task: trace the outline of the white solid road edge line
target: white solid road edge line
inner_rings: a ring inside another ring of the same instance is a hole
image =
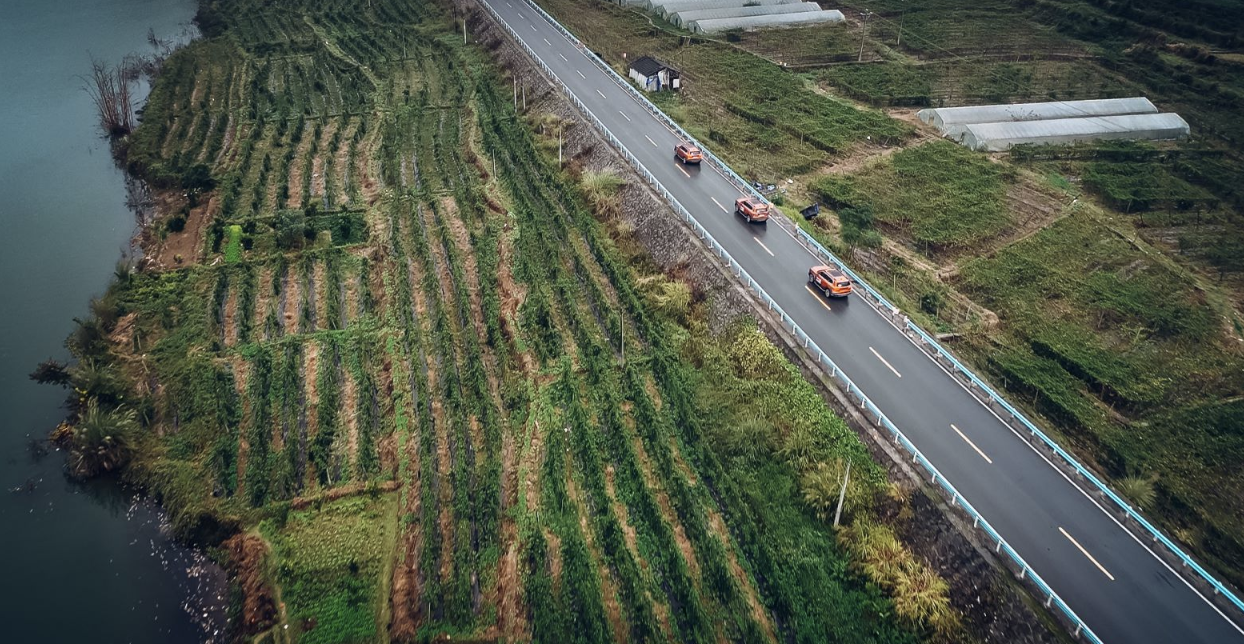
[[[1064,536],[1107,577],[1112,581],[1115,580],[1114,576],[1091,555],[1086,549],[1063,528],[1060,526],[1058,530]]]
[[[993,415],[1024,444],[1036,454],[1103,513],[1164,567],[1189,588],[1239,633],[1244,636],[1244,629],[1227,615],[1188,580],[1148,546],[1139,536],[1117,519],[1086,491],[1075,482],[1032,444],[1021,436],[1017,430],[1012,427],[987,405],[977,400],[978,404]],[[891,320],[888,315],[884,315],[876,306],[864,298],[879,316],[893,327],[929,360],[935,364],[974,399],[970,391],[948,370],[926,353]],[[819,259],[817,254],[802,244],[798,244],[814,258]],[[677,137],[677,133],[662,122],[657,122]],[[796,237],[779,224],[779,228],[798,241]],[[729,211],[714,199],[712,200],[727,213]],[[579,49],[580,54],[587,60],[587,54]],[[714,168],[724,179],[724,174]],[[584,78],[582,72],[575,70]]]
[[[952,423],[950,427],[989,464],[993,463],[991,459],[972,441],[956,426]]]
[[[878,352],[874,348],[870,346],[869,349],[878,359],[898,377],[901,378],[902,376],[900,372],[896,369]]]

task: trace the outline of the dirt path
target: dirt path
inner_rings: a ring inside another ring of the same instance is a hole
[[[357,455],[359,432],[357,415],[359,403],[357,385],[349,369],[343,369],[342,385],[341,416],[346,429],[346,450],[345,461],[342,465],[344,470],[349,473],[346,477],[352,478],[357,470]]]
[[[299,333],[301,329],[301,318],[302,304],[301,293],[302,287],[301,272],[296,265],[291,264],[287,268],[282,280],[283,284],[283,309],[281,313],[282,326],[284,335],[293,335]]]
[[[256,277],[254,309],[250,313],[253,317],[251,337],[252,342],[262,341],[268,339],[265,324],[272,296],[272,268],[266,265],[261,267]]]
[[[379,127],[373,125],[358,147],[354,170],[354,174],[357,178],[355,182],[359,187],[364,203],[359,205],[369,207],[375,204],[378,200],[383,187],[377,179],[379,173],[372,159],[378,158],[375,153],[379,147]],[[383,116],[379,113],[374,113],[372,123],[379,121]]]
[[[310,186],[310,194],[314,201],[319,202],[326,193],[327,172],[330,168],[328,161],[324,155],[328,148],[334,134],[337,130],[340,122],[336,119],[328,120],[322,132],[317,147],[319,151],[312,161],[311,168],[312,174]]]
[[[500,542],[501,558],[498,565],[497,582],[492,600],[498,611],[497,630],[499,635],[510,641],[522,641],[530,639],[522,597],[522,578],[519,568],[519,547],[517,525],[510,513],[518,501],[518,488],[516,454],[516,442],[512,432],[506,431],[503,436],[502,453],[501,490],[502,498]]]
[[[327,316],[327,300],[329,296],[328,289],[337,285],[327,285],[327,268],[325,260],[316,260],[313,265],[312,276],[312,284],[315,295],[314,302],[315,317],[316,325],[311,331],[330,328]]]
[[[617,517],[623,532],[625,544],[632,558],[637,562],[644,573],[649,575],[649,563],[641,555],[638,550],[636,530],[630,522],[627,507],[617,499],[614,479],[615,471],[611,464],[606,466],[606,491],[613,511]],[[672,641],[675,637],[670,624],[669,608],[664,602],[664,597],[654,598],[649,590],[645,588],[644,593],[652,607],[658,622],[666,639]]]
[[[302,137],[289,164],[287,188],[289,196],[286,204],[286,208],[297,209],[303,207],[302,192],[303,178],[308,169],[307,159],[314,136],[313,123],[306,123]],[[312,129],[308,133],[306,129]]]
[[[222,327],[222,342],[225,347],[236,345],[237,340],[237,327],[236,323],[238,312],[238,285],[231,283],[227,295],[223,312]]]
[[[307,433],[308,441],[318,433],[318,410],[319,400],[318,389],[319,357],[321,348],[318,342],[312,340],[303,344],[304,356],[304,378],[305,396],[307,411]],[[318,480],[313,476],[309,475],[308,480]],[[308,463],[308,469],[314,466]]]
[[[539,507],[539,470],[542,466],[544,459],[544,436],[538,420],[533,422],[530,443],[521,458],[519,469],[525,473],[522,492],[525,496],[525,508],[528,513],[535,512]]]
[[[672,506],[668,494],[658,481],[642,442],[638,437],[630,436],[646,487],[653,491],[664,519],[671,527],[674,533],[676,543],[698,588],[701,584],[700,568],[692,545],[687,537],[683,526]]]
[[[330,171],[333,173],[338,202],[343,206],[351,205],[349,199],[350,176],[349,153],[360,122],[357,118],[350,117],[343,128],[339,147],[333,157]]]
[[[425,617],[422,610],[423,579],[420,564],[424,541],[422,514],[422,476],[420,442],[416,433],[412,431],[405,444],[407,456],[409,481],[403,492],[405,514],[416,518],[405,524],[405,531],[401,538],[399,562],[394,566],[391,599],[393,617],[390,631],[393,641],[408,641],[414,638]],[[418,426],[410,396],[403,396],[400,404],[407,406],[407,418],[411,419],[411,427]]]
[[[624,642],[628,633],[626,622],[622,615],[618,602],[615,584],[608,566],[604,563],[604,558],[595,541],[594,533],[589,523],[586,507],[576,481],[570,473],[571,468],[567,466],[566,477],[566,486],[568,495],[575,508],[580,532],[585,541],[591,562],[596,568],[601,584],[602,601],[610,627],[614,641]]]
[[[546,540],[548,545],[548,557],[550,565],[550,571],[554,592],[560,592],[562,587],[562,573],[563,569],[562,550],[562,543],[560,537],[547,528],[542,528]]]
[[[251,425],[252,411],[249,397],[245,395],[247,386],[249,382],[249,366],[245,359],[235,354],[228,359],[234,375],[234,384],[235,390],[241,401],[241,418],[238,429],[239,441],[237,460],[237,487],[235,497],[244,498],[245,491],[244,486],[249,446],[246,437],[250,430]]]
[[[516,282],[513,275],[514,253],[512,236],[508,233],[500,236],[498,269],[499,293],[501,304],[501,327],[508,340],[513,343],[517,343],[519,339],[518,312],[526,298],[526,287]],[[524,375],[531,377],[537,370],[534,357],[530,351],[516,352]]]
[[[776,641],[774,626],[767,611],[759,599],[758,593],[750,577],[738,562],[735,551],[731,545],[730,532],[723,519],[716,509],[711,507],[706,509],[706,513],[711,529],[721,541],[724,547],[731,573],[739,586],[743,591],[754,621],[761,626],[768,640],[772,642]]]

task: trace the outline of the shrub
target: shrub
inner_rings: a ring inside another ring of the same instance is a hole
[[[285,250],[297,249],[302,247],[306,241],[307,223],[307,214],[300,210],[283,210],[277,213],[275,225],[276,241],[279,248]]]

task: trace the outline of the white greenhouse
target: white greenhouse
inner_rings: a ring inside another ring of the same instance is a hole
[[[761,27],[770,27],[808,25],[822,23],[841,22],[845,19],[842,13],[836,9],[827,11],[813,11],[797,13],[773,14],[744,17],[712,19],[703,19],[691,21],[685,26],[691,31],[702,33],[713,33],[735,29],[751,29]]]
[[[747,6],[772,6],[797,3],[801,0],[646,0],[645,9],[666,18],[676,12],[693,10],[734,8]]]
[[[1149,140],[1167,140],[1188,138],[1190,129],[1186,121],[1175,113],[1159,113],[1110,116],[1054,119],[1035,121],[1007,121],[963,125],[960,142],[970,149],[982,151],[1004,151],[1021,144],[1067,144],[1106,139]]]
[[[947,134],[947,128],[954,125],[1018,121],[1027,121],[1136,114],[1156,114],[1159,110],[1146,98],[1142,97],[1028,103],[924,109],[917,113],[918,118]]]
[[[684,26],[691,21],[699,20],[744,17],[778,14],[812,12],[820,12],[822,7],[814,2],[799,2],[795,3],[769,6],[760,6],[748,5],[737,7],[724,7],[690,10],[682,10],[669,15],[668,19],[675,25]]]

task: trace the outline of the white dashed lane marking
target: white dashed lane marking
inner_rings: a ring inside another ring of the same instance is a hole
[[[958,428],[953,423],[949,426],[989,464],[992,464],[992,460],[978,447]]]
[[[872,347],[870,345],[869,349],[878,359],[898,377],[900,378],[903,376],[893,366]]]
[[[1077,541],[1065,530],[1061,527],[1059,527],[1059,531],[1086,557],[1106,576],[1112,581],[1115,580],[1114,576],[1103,566]]]

